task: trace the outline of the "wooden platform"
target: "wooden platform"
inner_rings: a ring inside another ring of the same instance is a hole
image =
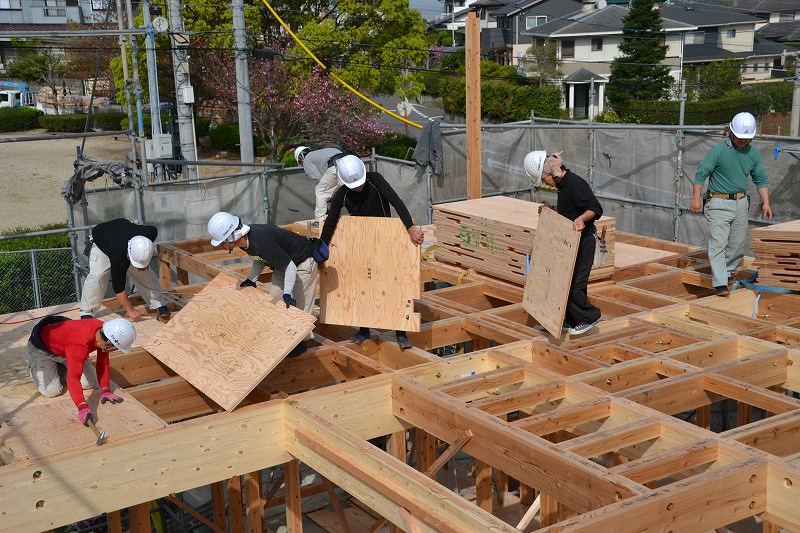
[[[794,291],[800,291],[800,220],[788,222],[750,230],[751,244],[756,260],[753,266],[758,272],[758,284],[788,289]]]
[[[421,293],[414,306],[421,318],[420,331],[408,334],[416,347],[400,351],[390,333],[355,346],[347,340],[356,328],[317,323],[313,348],[296,359],[284,359],[229,413],[143,349],[112,358],[114,380],[165,423],[166,427],[115,441],[112,446],[66,450],[39,461],[0,466],[0,530],[41,531],[123,508],[134,518],[148,501],[209,484],[214,511],[204,517],[215,529],[260,530],[264,507],[285,506],[288,530],[298,530],[304,497],[326,491],[301,485],[299,463],[309,466],[379,516],[406,531],[590,532],[607,531],[711,531],[736,524],[735,531],[800,531],[800,399],[800,296],[770,294],[755,301],[750,290],[737,288],[727,299],[714,295],[702,249],[617,232],[618,241],[660,252],[654,263],[631,258],[624,268],[615,268],[609,280],[590,284],[589,294],[606,318],[587,336],[554,338],[523,307],[524,287],[440,260],[421,263]],[[456,455],[471,462],[471,501],[437,480],[435,474]],[[220,267],[194,257],[190,243],[171,243],[174,264],[162,255],[164,269],[190,265],[194,273],[209,275]],[[279,464],[283,475],[269,487],[259,482]],[[536,503],[531,525],[517,529],[517,519]],[[367,441],[387,435],[386,451]],[[329,513],[320,522],[335,523]]]

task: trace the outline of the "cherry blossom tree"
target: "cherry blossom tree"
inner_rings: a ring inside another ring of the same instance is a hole
[[[273,59],[252,58],[249,64],[253,131],[260,143],[266,146],[268,155],[277,161],[292,147],[298,144],[308,144],[313,146],[334,145],[351,152],[364,155],[377,140],[388,134],[388,129],[378,122],[378,112],[354,95],[342,89],[320,68],[314,68],[305,78],[295,73],[278,53]],[[219,105],[235,118],[237,109],[234,59],[229,56],[201,62],[200,75]]]

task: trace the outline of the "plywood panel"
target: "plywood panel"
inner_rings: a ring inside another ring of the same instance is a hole
[[[25,389],[28,394],[28,401],[14,409],[8,409],[3,405],[0,427],[0,443],[5,461],[9,462],[39,459],[69,450],[86,447],[94,447],[97,439],[93,431],[78,422],[76,408],[67,392],[55,398],[47,398],[40,395],[32,383],[27,383]],[[99,430],[105,431],[108,439],[106,446],[113,446],[114,441],[121,438],[145,433],[163,428],[166,424],[159,418],[123,390],[115,388],[114,392],[124,398],[123,404],[100,404],[100,394],[98,390],[84,392]],[[22,387],[18,387],[16,394],[22,393]]]
[[[402,222],[396,218],[362,217],[340,217],[331,246],[330,257],[320,272],[320,319],[321,323],[411,331],[420,331],[421,314],[414,312],[414,299],[420,298],[420,253],[418,247],[412,243]]]
[[[570,220],[549,209],[542,209],[531,255],[530,268],[526,281],[522,307],[556,338],[560,338],[570,286],[580,239],[580,234],[574,231]]]
[[[614,265],[616,269],[628,268],[636,265],[652,263],[677,258],[680,254],[674,251],[654,249],[622,242],[617,242],[615,246],[615,261]]]
[[[294,307],[287,309],[283,302],[274,300],[266,292],[253,288],[238,289],[238,280],[225,274],[219,274],[179,312],[160,331],[144,348],[228,411],[235,408],[272,369],[313,329],[314,317]]]

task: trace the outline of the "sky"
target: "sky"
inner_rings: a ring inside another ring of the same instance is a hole
[[[442,13],[444,4],[441,0],[409,0],[410,8],[417,9],[425,20],[430,20],[435,18]]]

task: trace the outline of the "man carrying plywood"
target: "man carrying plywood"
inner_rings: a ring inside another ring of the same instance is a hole
[[[254,258],[250,274],[239,286],[244,287],[256,287],[256,281],[267,265],[274,271],[268,291],[271,296],[282,298],[287,307],[294,306],[310,314],[313,310],[317,283],[317,260],[322,261],[322,256],[327,257],[327,246],[322,242],[310,239],[271,224],[262,224],[244,225],[238,217],[226,212],[218,212],[209,219],[208,228],[213,246],[224,244],[230,252],[234,247],[238,247]],[[301,341],[287,356],[295,357],[306,351],[308,347],[305,341]]]
[[[325,248],[331,241],[339,220],[342,208],[346,207],[351,216],[390,217],[390,205],[394,208],[405,226],[412,243],[416,245],[422,244],[424,237],[422,229],[415,225],[407,208],[396,192],[379,172],[367,172],[364,164],[357,156],[348,155],[336,161],[338,176],[343,185],[333,195],[329,212],[324,224],[320,239]],[[396,330],[397,343],[401,349],[411,348],[412,344],[404,331]],[[370,327],[360,327],[358,332],[350,340],[359,344],[370,337]]]
[[[558,190],[557,212],[573,222],[572,228],[581,235],[567,303],[564,324],[571,335],[581,335],[592,329],[601,318],[601,311],[589,302],[587,294],[588,282],[594,259],[596,240],[594,221],[602,216],[602,207],[585,180],[565,167],[560,152],[548,156],[545,151],[532,151],[525,157],[524,166],[526,173],[535,180],[537,185],[543,183]]]

